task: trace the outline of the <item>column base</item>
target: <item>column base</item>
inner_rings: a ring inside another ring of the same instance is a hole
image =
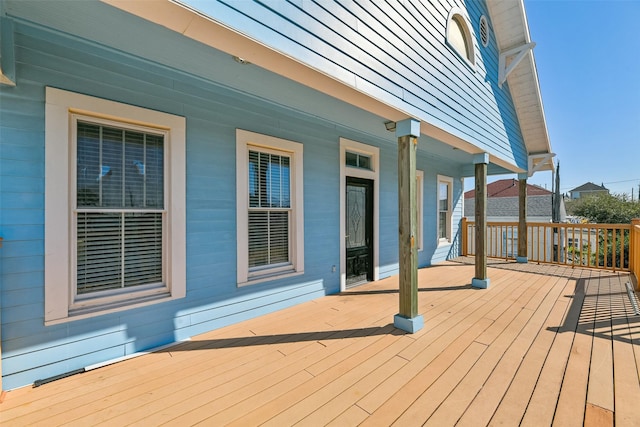
[[[490,284],[490,280],[489,278],[483,279],[473,278],[471,283],[472,287],[482,289],[486,289],[488,288]]]
[[[516,258],[516,262],[519,263],[528,263],[528,257],[524,256],[517,256]]]
[[[414,333],[420,330],[424,327],[424,320],[422,315],[419,315],[413,318],[407,318],[397,313],[394,317],[394,327],[395,327],[409,333]]]

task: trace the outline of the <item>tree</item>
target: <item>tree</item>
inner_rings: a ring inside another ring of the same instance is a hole
[[[633,218],[640,218],[640,202],[630,200],[626,195],[612,194],[598,194],[573,201],[571,208],[572,214],[586,218],[589,222],[605,224],[629,224]]]
[[[598,194],[574,201],[572,208],[573,214],[587,218],[589,222],[604,224],[630,224],[632,219],[640,217],[640,202],[631,200],[625,195]],[[617,232],[612,230],[598,230],[599,247],[597,256],[599,265],[614,265],[621,268],[621,262],[624,269],[629,267],[629,234],[621,230]],[[615,241],[615,249],[610,245],[605,245],[604,241],[609,242]],[[622,249],[623,256],[621,261],[620,255]]]

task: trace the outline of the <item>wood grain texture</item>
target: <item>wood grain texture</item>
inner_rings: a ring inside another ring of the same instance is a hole
[[[10,425],[73,425],[92,424],[117,425],[181,424],[226,425],[382,425],[612,425],[639,425],[640,415],[635,409],[640,395],[639,372],[635,357],[638,343],[637,322],[623,288],[630,275],[552,265],[548,266],[489,260],[492,288],[484,290],[472,289],[467,280],[474,270],[469,258],[459,258],[457,263],[449,262],[418,271],[418,291],[421,297],[418,309],[425,316],[425,328],[415,334],[404,334],[390,324],[398,302],[398,276],[363,285],[336,296],[324,297],[210,332],[168,349],[70,377],[36,388],[23,388],[6,393],[0,407],[3,423]],[[608,351],[596,341],[607,343]]]

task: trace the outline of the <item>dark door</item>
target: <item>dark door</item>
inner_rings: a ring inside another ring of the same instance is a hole
[[[373,279],[373,181],[366,179],[346,177],[346,286],[350,287]]]

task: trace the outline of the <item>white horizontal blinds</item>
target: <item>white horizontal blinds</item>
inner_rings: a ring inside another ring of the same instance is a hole
[[[290,164],[291,160],[288,155],[261,151],[249,150],[249,166],[248,170],[249,200],[248,226],[249,236],[248,248],[249,254],[249,268],[255,270],[270,266],[284,265],[290,263],[289,251],[290,247],[291,191],[290,173],[291,169]]]
[[[77,294],[83,294],[162,282],[163,226],[164,212],[164,136],[79,121],[77,127],[77,229],[76,274]]]
[[[148,213],[132,213],[124,214],[125,233],[124,246],[124,287],[162,282],[162,224],[163,214],[156,212]]]
[[[122,222],[121,214],[115,213],[111,214],[96,212],[78,212],[77,217],[77,294],[84,294],[103,290],[116,289],[122,287]]]

